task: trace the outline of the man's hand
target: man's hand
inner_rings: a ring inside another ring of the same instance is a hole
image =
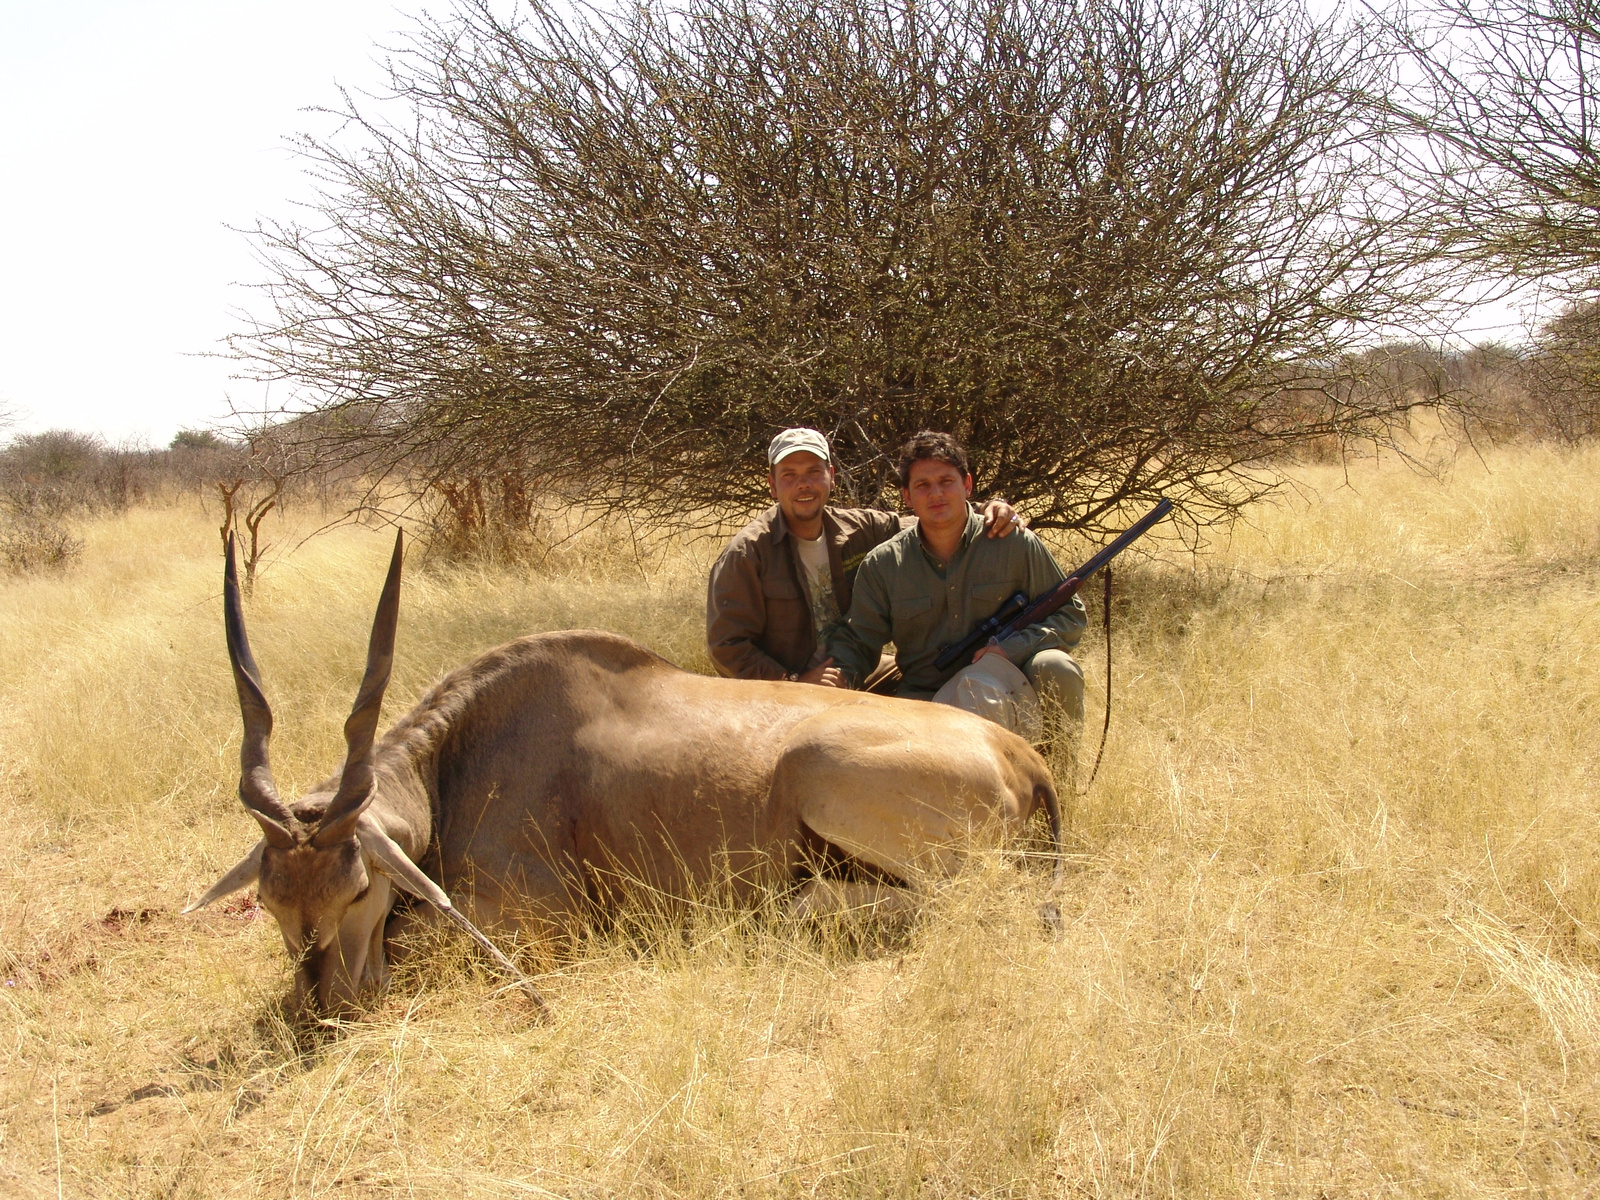
[[[1006,653],[997,642],[992,640],[977,651],[974,655],[972,661],[974,664],[987,655],[992,654],[998,654],[1004,657]]]
[[[1015,528],[1026,528],[1027,522],[1025,518],[1020,517],[1008,502],[997,497],[986,501],[981,512],[988,538],[1002,538],[1009,535]]]
[[[798,680],[800,682],[844,689],[849,687],[841,670],[833,665],[833,661],[830,656],[817,666],[799,675]]]

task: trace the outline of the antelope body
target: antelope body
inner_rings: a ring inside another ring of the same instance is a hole
[[[997,725],[947,706],[804,685],[709,678],[684,671],[623,637],[590,630],[533,635],[504,644],[443,678],[377,742],[377,716],[389,675],[398,609],[401,543],[398,537],[370,643],[366,676],[346,727],[347,755],[342,771],[290,806],[277,797],[266,751],[272,720],[245,634],[230,542],[225,579],[225,624],[244,724],[239,795],[264,832],[254,849],[189,909],[255,882],[296,966],[297,994],[324,1009],[343,1007],[386,978],[385,928],[398,888],[428,900],[466,929],[510,971],[514,969],[476,925],[550,938],[615,909],[633,882],[678,897],[712,884],[747,893],[795,881],[830,850],[895,881],[954,870],[962,845],[978,830],[1015,830],[1042,806],[1058,839],[1061,821],[1049,770],[1032,747]],[[810,881],[799,907],[813,911],[852,893]]]

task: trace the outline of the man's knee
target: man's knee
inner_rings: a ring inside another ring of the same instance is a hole
[[[1051,649],[1036,653],[1024,666],[1024,672],[1044,703],[1058,705],[1067,716],[1076,721],[1082,721],[1084,710],[1084,678],[1081,668],[1071,656],[1064,651]]]

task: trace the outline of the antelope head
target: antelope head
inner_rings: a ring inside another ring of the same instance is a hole
[[[397,620],[403,541],[399,533],[371,633],[365,676],[345,728],[347,752],[341,773],[297,802],[286,805],[275,788],[267,751],[273,719],[246,636],[238,587],[232,534],[227,543],[224,596],[226,639],[243,718],[239,795],[246,809],[261,827],[262,836],[247,856],[188,909],[188,913],[249,884],[258,882],[261,903],[275,918],[296,969],[296,1000],[328,1013],[352,1005],[364,989],[382,984],[387,973],[382,940],[396,885],[437,902],[444,896],[367,812],[377,795],[372,753],[383,695],[390,677]]]

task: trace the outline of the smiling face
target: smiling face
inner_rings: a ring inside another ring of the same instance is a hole
[[[295,1001],[328,1015],[354,1006],[363,991],[382,984],[387,974],[382,941],[384,925],[395,895],[387,878],[367,865],[357,837],[353,834],[320,848],[307,838],[286,849],[268,846],[263,850],[259,881],[260,902],[275,918],[295,968]],[[297,817],[307,806],[298,805]]]
[[[967,518],[968,502],[973,486],[972,476],[961,471],[958,467],[934,458],[922,458],[913,462],[909,467],[908,486],[902,489],[903,499],[927,533],[963,528]]]
[[[789,525],[800,537],[814,538],[820,530],[822,509],[831,495],[834,481],[834,469],[824,460],[810,451],[794,451],[772,466],[769,478],[769,488]]]

